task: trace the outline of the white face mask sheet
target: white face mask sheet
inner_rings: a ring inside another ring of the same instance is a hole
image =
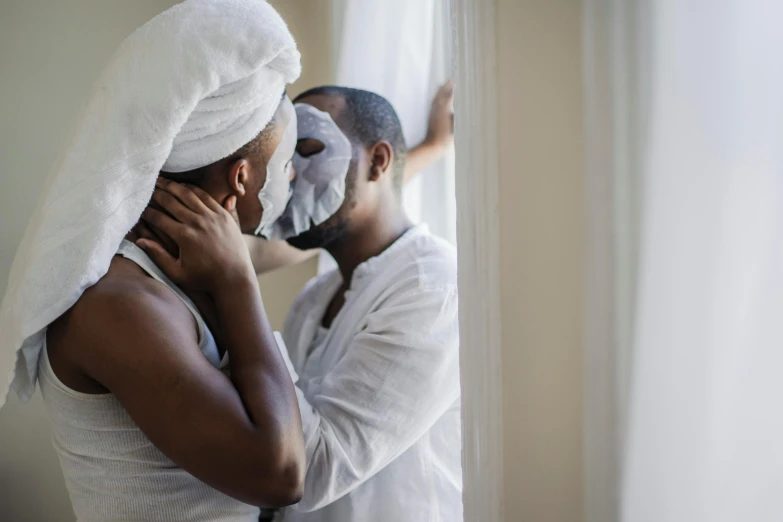
[[[296,171],[296,177],[293,183],[293,194],[287,208],[274,227],[273,237],[277,239],[285,239],[296,236],[323,222],[336,213],[344,201],[346,177],[349,169],[352,153],[351,143],[327,112],[323,112],[308,104],[295,104],[296,115],[298,123],[298,140],[313,139],[325,144],[323,150],[304,158],[298,153],[294,154],[293,164]]]
[[[285,210],[292,193],[290,181],[290,174],[292,166],[292,158],[296,149],[297,137],[297,122],[296,113],[290,99],[286,96],[281,103],[281,107],[277,114],[278,124],[284,126],[283,135],[267,165],[265,183],[258,195],[263,211],[262,218],[254,234],[258,236],[268,237],[272,235],[275,223]]]

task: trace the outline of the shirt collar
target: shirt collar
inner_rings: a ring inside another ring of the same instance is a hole
[[[412,227],[387,248],[378,255],[367,260],[358,265],[353,273],[350,288],[355,288],[358,283],[367,277],[377,273],[389,260],[393,258],[416,238],[429,232],[426,224],[420,224]]]

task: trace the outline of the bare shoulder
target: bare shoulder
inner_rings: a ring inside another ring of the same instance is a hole
[[[50,361],[58,377],[74,389],[90,387],[88,380],[95,377],[89,369],[95,364],[123,361],[131,351],[136,355],[141,355],[161,336],[170,336],[174,333],[193,340],[197,345],[197,332],[193,316],[178,296],[165,285],[150,277],[135,264],[122,258],[115,257],[106,275],[84,292],[75,305],[49,326],[47,334],[47,345]]]
[[[82,330],[96,334],[109,334],[113,336],[124,333],[137,334],[145,330],[158,330],[162,324],[173,322],[179,326],[189,326],[194,324],[194,320],[188,309],[175,293],[165,285],[149,276],[133,263],[121,258],[115,258],[108,273],[99,282],[84,293],[72,310],[72,316]]]

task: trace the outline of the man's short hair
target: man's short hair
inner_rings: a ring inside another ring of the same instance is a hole
[[[320,95],[338,96],[345,100],[346,104],[341,117],[342,127],[350,139],[363,145],[369,147],[383,140],[388,141],[393,149],[393,180],[396,190],[401,190],[407,152],[401,124],[397,114],[390,102],[380,95],[366,90],[331,85],[310,89],[296,96],[295,102],[309,96]]]

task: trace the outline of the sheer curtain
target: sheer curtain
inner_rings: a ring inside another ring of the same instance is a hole
[[[783,393],[783,119],[783,61],[778,56],[783,44],[783,4],[772,0],[650,1],[588,1],[585,32],[605,35],[609,80],[605,86],[618,97],[606,106],[613,129],[628,123],[627,132],[613,137],[606,165],[616,173],[612,188],[622,194],[624,185],[639,179],[640,199],[624,216],[640,215],[639,261],[613,253],[621,273],[635,272],[633,318],[613,314],[620,330],[631,326],[628,344],[614,336],[614,365],[628,360],[627,380],[618,379],[616,429],[623,448],[618,456],[618,519],[627,522],[769,522],[783,520],[783,416],[779,403]],[[614,215],[614,231],[620,230],[623,211]],[[599,12],[610,15],[612,23],[593,15]],[[641,106],[644,118],[631,117]],[[628,152],[630,161],[616,161]],[[593,68],[601,60],[586,61]]]
[[[451,74],[451,38],[448,0],[333,0],[334,24],[337,31],[337,65],[336,84],[369,90],[387,98],[393,105],[401,120],[407,145],[411,148],[425,138],[430,105],[437,89]],[[431,232],[454,243],[456,238],[453,151],[411,181],[404,189],[403,202],[408,215],[414,222],[427,224]],[[319,264],[319,272],[333,266],[328,254],[322,254]]]

